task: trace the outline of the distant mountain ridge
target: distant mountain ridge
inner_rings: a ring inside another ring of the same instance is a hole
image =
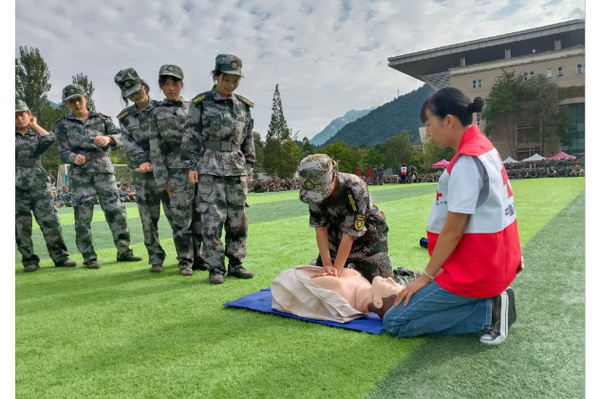
[[[376,107],[369,108],[371,109],[357,110],[353,109],[347,112],[341,117],[335,119],[324,129],[309,140],[312,145],[319,146],[323,144],[337,133],[345,126],[366,115]]]
[[[407,130],[411,143],[416,145],[420,143],[419,129],[423,124],[420,119],[420,112],[423,102],[435,91],[427,85],[423,86],[374,109],[364,116],[346,125],[324,143],[324,145],[332,144],[339,140],[351,146],[364,144],[372,146],[398,134],[403,130]]]

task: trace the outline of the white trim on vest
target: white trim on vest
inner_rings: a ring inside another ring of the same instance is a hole
[[[477,157],[487,172],[489,180],[489,194],[486,200],[477,207],[476,213],[469,216],[464,230],[464,234],[481,233],[495,233],[503,230],[509,225],[516,220],[516,213],[514,207],[514,197],[508,195],[509,191],[513,193],[507,178],[504,182],[502,171],[503,165],[497,150],[493,149]],[[448,196],[448,189],[449,173],[445,170],[438,181],[437,194],[432,206],[428,223],[427,231],[436,234],[440,233],[446,220],[448,211],[448,204],[446,200]]]

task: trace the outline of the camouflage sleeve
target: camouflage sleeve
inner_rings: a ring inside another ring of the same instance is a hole
[[[366,233],[367,229],[365,228],[366,216],[368,211],[370,198],[366,185],[362,180],[356,185],[351,186],[347,194],[350,207],[353,210],[347,214],[341,227],[341,231],[346,234],[356,237],[361,237]]]
[[[34,151],[33,157],[36,158],[42,155],[55,141],[55,136],[53,133],[49,133],[49,134],[41,136],[38,136],[39,140],[38,139],[38,144],[35,150]]]
[[[254,168],[255,160],[255,150],[252,131],[253,131],[254,122],[250,114],[250,109],[248,109],[248,113],[250,117],[250,120],[246,127],[244,134],[245,138],[241,145],[241,150],[244,155],[245,159],[245,167],[247,175],[251,176]]]
[[[71,150],[68,140],[65,126],[59,121],[56,125],[56,138],[55,136],[56,146],[59,154],[59,158],[65,163],[74,163],[75,158],[77,154]]]
[[[202,129],[200,107],[193,104],[190,107],[187,120],[184,127],[184,133],[182,139],[181,151],[182,159],[186,163],[189,170],[196,172],[201,150],[201,137],[200,133]]]
[[[105,132],[107,136],[109,136],[115,140],[115,144],[109,144],[109,147],[117,147],[122,145],[122,141],[121,134],[118,128],[115,126],[110,117],[106,117],[105,122]]]
[[[122,121],[120,121],[121,133],[121,137],[123,145],[128,161],[129,166],[133,169],[138,167],[145,162],[150,162],[144,151],[135,141],[131,134],[125,126]]]
[[[160,132],[158,130],[158,125],[156,122],[156,114],[154,114],[152,121],[154,124],[154,128],[150,130],[149,139],[150,162],[152,163],[153,175],[158,189],[162,191],[166,190],[168,187],[169,176],[165,160],[161,146]]]
[[[327,225],[327,221],[324,212],[321,210],[319,205],[311,203],[309,206],[309,223],[310,227],[319,227]]]

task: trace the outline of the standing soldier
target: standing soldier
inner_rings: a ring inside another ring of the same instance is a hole
[[[300,201],[309,204],[310,226],[315,228],[319,256],[316,262],[316,266],[323,266],[323,275],[339,276],[344,268],[353,263],[355,268],[371,283],[375,276],[392,277],[392,262],[389,256],[387,238],[388,227],[383,212],[374,205],[366,184],[361,178],[355,175],[338,172],[334,161],[326,154],[315,154],[308,156],[301,161],[298,170],[301,185],[299,193]]]
[[[50,184],[46,171],[41,165],[40,157],[54,141],[54,134],[49,133],[37,124],[36,117],[32,115],[26,103],[21,100],[16,100],[15,115],[16,134],[15,139],[15,152],[16,156],[15,165],[15,236],[18,249],[22,256],[22,262],[25,272],[33,272],[39,269],[39,258],[34,252],[32,237],[32,212],[43,234],[49,254],[57,267],[76,267],[76,262],[69,259],[69,254],[63,239],[61,226],[54,204],[54,197],[51,191]]]
[[[73,200],[77,248],[82,253],[86,267],[94,270],[100,268],[92,242],[91,225],[96,194],[112,234],[114,243],[118,250],[117,261],[141,261],[140,257],[135,256],[130,248],[130,236],[127,224],[127,217],[125,209],[120,202],[118,189],[116,185],[115,171],[107,152],[110,147],[116,147],[120,141],[120,133],[108,116],[91,111],[87,108],[88,96],[79,85],[72,84],[65,87],[62,92],[62,99],[73,113],[56,122],[56,143],[60,158],[63,162],[71,164],[69,178]]]
[[[199,215],[193,215],[193,204],[195,185],[189,179],[187,166],[181,158],[181,144],[186,120],[190,105],[190,101],[184,101],[181,97],[184,73],[178,65],[166,64],[159,69],[159,85],[166,99],[154,108],[154,116],[156,128],[150,132],[150,156],[157,188],[161,192],[168,193],[165,212],[173,230],[173,238],[177,253],[181,273],[193,274],[193,269],[203,269],[203,259],[201,255],[201,235],[195,241],[192,231],[192,221],[200,223]],[[201,228],[198,224],[195,230],[199,233]],[[197,242],[197,254],[195,250]]]
[[[127,105],[130,99],[134,104],[122,110],[118,116],[123,144],[128,160],[128,165],[133,171],[133,181],[136,188],[136,198],[144,236],[144,241],[149,257],[148,262],[151,266],[150,272],[163,272],[163,262],[166,255],[160,243],[158,228],[158,223],[160,216],[160,205],[162,200],[165,210],[167,206],[168,194],[157,189],[153,174],[153,165],[150,159],[150,140],[151,132],[156,129],[153,112],[159,102],[148,97],[149,87],[145,81],[141,79],[134,68],[126,68],[115,74],[114,81],[121,90],[122,97]],[[191,270],[180,269],[180,275],[191,275]]]
[[[241,265],[246,254],[247,220],[245,208],[247,191],[247,181],[254,167],[255,155],[252,132],[253,122],[250,109],[254,104],[242,96],[233,93],[238,86],[242,75],[242,62],[238,57],[228,54],[221,54],[216,57],[215,68],[212,73],[215,84],[211,90],[197,95],[192,101],[182,143],[182,154],[188,161],[190,182],[199,184],[195,201],[196,211],[201,214],[202,233],[205,255],[205,261],[210,270],[209,281],[213,284],[223,284],[225,271],[224,258],[228,256],[228,275],[244,279],[252,278],[253,274]],[[226,232],[224,249],[220,238],[224,227]]]

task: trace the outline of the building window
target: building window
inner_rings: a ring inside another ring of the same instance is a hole
[[[530,71],[529,78],[530,79],[532,79],[534,75],[534,71]]]
[[[466,61],[465,57],[460,57],[460,64],[461,68],[462,66],[466,66]]]
[[[523,75],[523,82],[526,82],[528,79],[528,74],[526,71]]]
[[[577,74],[582,74],[583,72],[583,68],[582,64],[577,64],[576,70],[577,68]]]
[[[552,78],[552,70],[553,69],[549,68],[547,70],[547,78]]]
[[[554,39],[554,49],[557,50],[561,50],[561,41],[560,39],[556,39],[555,41]]]
[[[563,76],[563,69],[562,67],[558,67],[557,70],[557,76]]]
[[[509,48],[510,49],[505,49],[505,59],[510,59],[511,57],[511,49]]]
[[[474,89],[477,87],[476,80],[473,80],[472,83],[473,90]]]
[[[478,88],[482,88],[482,81],[480,78],[478,81]]]

